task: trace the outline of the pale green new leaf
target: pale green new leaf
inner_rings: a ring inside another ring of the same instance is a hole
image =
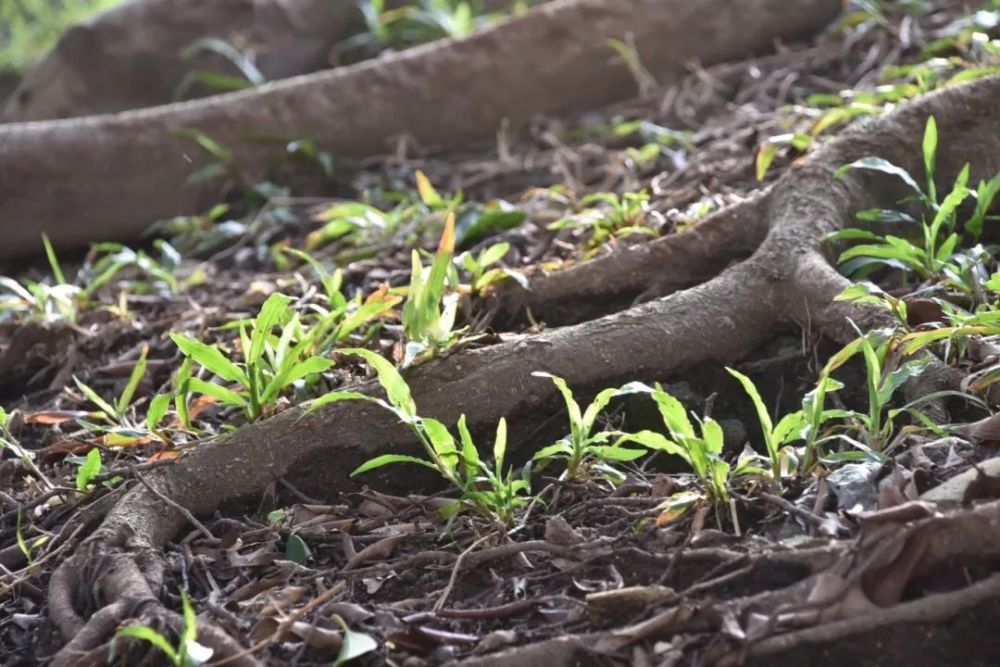
[[[144,345],[139,358],[131,374],[127,384],[119,398],[116,407],[118,416],[123,416],[131,403],[136,390],[146,371],[147,363],[148,346]]]
[[[98,406],[101,411],[105,413],[110,420],[118,422],[118,414],[115,408],[107,402],[94,390],[74,376],[73,378],[76,385],[85,396],[89,400],[93,403]]]
[[[504,461],[507,444],[507,423],[505,418],[501,417],[497,426],[493,452],[494,453],[495,465],[498,474],[502,474],[502,469]]]
[[[95,447],[88,452],[83,463],[78,469],[76,477],[76,487],[78,491],[84,491],[93,479],[99,475],[102,467],[102,463],[100,450]]]
[[[462,445],[462,451],[463,473],[466,479],[471,479],[478,473],[480,465],[480,458],[477,449],[467,426],[466,417],[463,413],[459,419],[457,425]]]
[[[723,451],[724,435],[720,424],[711,418],[706,418],[702,426],[703,437],[706,445],[707,451],[712,454],[719,455]]]
[[[588,451],[602,459],[627,462],[640,458],[648,453],[646,450],[638,449],[631,449],[614,445],[612,446],[592,446],[588,447]]]

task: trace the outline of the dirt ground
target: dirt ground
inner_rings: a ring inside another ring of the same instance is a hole
[[[257,423],[215,395],[192,397],[189,428],[171,411],[156,430],[145,426],[155,396],[172,391],[184,358],[171,332],[246,353],[237,322],[249,322],[272,293],[289,294],[303,316],[329,304],[313,265],[287,249],[308,249],[319,264],[342,269],[342,295],[394,295],[410,284],[413,247],[431,263],[450,212],[458,211],[458,253],[509,243],[500,265],[515,277],[460,297],[456,327],[469,327],[444,350],[404,372],[422,408],[428,385],[463,393],[458,374],[480,372],[487,386],[516,385],[536,402],[522,415],[498,398],[496,411],[511,420],[511,456],[518,467],[568,432],[566,411],[546,378],[514,377],[488,355],[517,341],[550,340],[622,309],[656,307],[683,293],[709,295],[713,278],[755,261],[763,238],[781,225],[745,226],[742,239],[725,211],[780,207],[782,186],[845,147],[919,94],[945,101],[959,73],[992,71],[997,9],[945,2],[856,4],[821,34],[758,58],[704,68],[692,62],[680,82],[595,111],[548,115],[501,129],[495,140],[444,152],[404,140],[381,156],[342,162],[305,143],[259,183],[244,183],[231,168],[225,208],[160,224],[168,251],[147,239],[136,245],[160,263],[132,262],[92,293],[74,321],[12,307],[0,311],[0,403],[10,418],[0,462],[0,652],[2,664],[168,664],[151,643],[112,636],[138,620],[175,641],[181,630],[182,591],[198,615],[199,642],[216,651],[204,664],[326,665],[357,650],[356,664],[427,665],[998,665],[1000,525],[993,411],[999,398],[986,381],[998,356],[997,295],[983,286],[998,269],[990,227],[956,249],[981,293],[962,292],[944,269],[919,275],[886,264],[858,268],[894,302],[908,304],[901,326],[887,309],[868,304],[862,330],[899,325],[899,349],[921,331],[948,330],[925,353],[929,370],[901,379],[891,410],[918,401],[923,417],[900,410],[890,437],[876,445],[850,417],[830,433],[826,456],[802,473],[795,458],[777,484],[768,470],[729,477],[725,502],[679,457],[662,451],[630,461],[609,459],[572,479],[558,462],[531,471],[534,495],[503,526],[472,512],[441,515],[456,494],[436,475],[415,466],[391,466],[346,480],[358,453],[301,459],[214,507],[182,516],[184,484],[158,486],[165,470],[207,466],[199,450],[230,443],[217,460],[253,458],[232,446],[241,438],[288,443],[298,438],[295,404],[360,384],[372,391],[373,370],[356,356],[330,351],[337,364],[282,395]],[[740,318],[746,313],[794,312],[791,293],[749,290],[736,310],[696,300],[685,346],[666,333],[620,334],[613,350],[581,335],[569,345],[585,360],[644,353],[678,358],[641,376],[622,375],[611,362],[603,384],[571,383],[581,399],[633,380],[658,381],[693,414],[714,419],[726,439],[720,458],[736,467],[748,448],[767,454],[755,407],[726,365],[751,377],[773,417],[798,410],[832,357],[858,335],[838,314],[780,318],[765,329]],[[180,526],[154,556],[125,532],[113,548],[87,540],[137,491]],[[717,252],[664,267],[662,284],[645,273],[618,291],[606,274],[578,272],[616,261],[698,235],[722,239]],[[997,128],[989,113],[977,111],[969,122],[938,116],[942,198],[965,161],[986,181],[999,159],[975,151],[976,139],[952,139],[951,127]],[[344,340],[401,363],[410,341],[398,303]],[[662,415],[646,394],[616,396],[596,421],[600,431],[663,430]],[[826,408],[869,415],[871,371],[860,353],[836,369],[842,387]],[[319,243],[323,214],[343,202],[364,202],[387,214],[380,225]],[[127,551],[139,566],[156,601],[126,591],[111,618],[108,577],[130,580],[119,556]],[[99,273],[101,249],[84,256],[61,253],[63,271],[85,288]],[[116,424],[108,424],[89,392],[115,403],[139,362],[146,365]],[[303,438],[335,440],[356,422],[322,414]],[[892,208],[901,196],[874,203],[849,178],[842,189],[851,209]],[[20,280],[54,280],[42,255],[4,273]],[[392,413],[358,406],[359,419],[398,429]],[[912,164],[924,164],[911,131],[897,141]],[[66,590],[78,627],[51,607]],[[357,451],[387,453],[387,445],[410,436],[393,435]],[[728,316],[734,320],[733,343],[714,347]],[[91,451],[100,451],[99,470],[79,483]],[[74,585],[60,590],[57,568],[68,563]],[[886,375],[908,363],[890,350]],[[948,319],[948,303],[979,319]],[[466,397],[489,415],[491,395]],[[187,485],[226,485],[219,474]],[[627,207],[626,193],[648,193]],[[478,442],[493,442],[479,423]]]

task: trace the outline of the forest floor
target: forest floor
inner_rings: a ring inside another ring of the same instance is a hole
[[[804,626],[802,607],[752,616],[752,599],[851,558],[860,537],[904,507],[915,520],[938,517],[935,503],[970,506],[999,497],[996,423],[1000,281],[990,203],[1000,183],[930,194],[925,173],[913,173],[914,185],[926,199],[866,216],[903,230],[899,244],[881,230],[842,234],[829,245],[845,274],[859,279],[852,296],[883,307],[895,324],[843,345],[791,326],[734,367],[756,388],[751,390],[721,364],[705,363],[662,379],[662,388],[623,384],[587,417],[561,408],[538,416],[537,441],[518,450],[540,452],[522,474],[523,456],[509,479],[479,470],[459,492],[430,476],[422,494],[401,494],[391,480],[411,463],[354,478],[366,487],[319,496],[281,478],[251,503],[199,517],[167,547],[161,597],[177,612],[187,604],[267,664],[331,664],[340,656],[364,664],[428,665],[480,657],[484,664],[629,664],[755,664],[996,665],[997,596],[969,615],[825,637],[798,635],[768,658],[748,650],[776,627]],[[860,6],[820,36],[752,61],[693,69],[682,83],[607,109],[502,130],[495,143],[437,155],[403,140],[393,154],[349,166],[305,142],[290,148],[290,159],[332,195],[301,197],[302,183],[286,175],[234,188],[234,196],[204,215],[165,221],[142,251],[99,244],[85,257],[29,267],[0,283],[0,653],[4,665],[42,664],[63,645],[48,616],[48,579],[122,487],[144,484],[149,470],[175,465],[202,442],[375,375],[358,356],[336,350],[364,347],[405,368],[551,327],[547,312],[508,313],[497,305],[504,289],[659,237],[689,232],[708,215],[749,197],[859,117],[879,116],[910,98],[995,71],[1000,61],[1000,10],[940,2]],[[923,578],[894,561],[865,592],[887,608],[991,578],[996,557]],[[903,386],[929,366],[918,350],[965,377],[952,392],[903,398]],[[292,359],[275,392],[259,401],[238,377],[273,381],[286,354],[303,340],[314,353]],[[460,476],[469,454],[448,451],[425,423],[412,419],[451,474]],[[418,305],[415,293],[434,290],[435,271],[413,274],[412,248],[422,248],[422,265],[449,266],[436,298]],[[120,665],[164,659],[124,636],[114,641]],[[583,303],[577,318],[568,304],[560,325],[607,308]],[[502,650],[531,645],[537,650],[488,660]],[[948,424],[919,409],[948,407]],[[933,133],[923,142],[933,170]],[[391,391],[395,377],[387,370],[378,376]],[[709,613],[717,624],[690,622]]]

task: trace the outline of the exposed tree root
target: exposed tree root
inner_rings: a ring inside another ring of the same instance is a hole
[[[858,209],[898,199],[899,187],[890,180],[853,171],[838,179],[832,174],[841,165],[867,155],[880,155],[912,171],[920,171],[920,137],[928,115],[936,116],[941,142],[938,164],[943,183],[967,160],[973,164],[973,180],[1000,170],[1000,136],[996,132],[1000,76],[934,93],[877,119],[865,122],[818,150],[752,205],[766,220],[768,233],[752,256],[692,288],[598,319],[429,363],[415,369],[408,378],[422,413],[452,423],[464,412],[473,430],[489,430],[500,415],[519,416],[536,411],[553,397],[551,384],[531,378],[530,371],[546,370],[566,378],[572,386],[591,389],[627,379],[660,378],[696,362],[738,359],[769,339],[780,326],[806,321],[835,338],[851,338],[845,315],[868,326],[867,313],[830,300],[844,285],[820,255],[824,236],[848,223]],[[290,478],[308,494],[353,488],[346,472],[375,453],[416,451],[405,430],[388,422],[374,407],[352,402],[333,404],[309,416],[296,409],[199,447],[174,466],[154,471],[146,479],[156,491],[134,485],[108,515],[103,525],[54,576],[50,588],[53,617],[68,642],[85,629],[80,618],[114,605],[156,604],[162,573],[159,550],[184,524],[183,516],[162,500],[163,495],[198,515],[253,496],[277,477]],[[742,622],[751,611],[761,623],[743,628],[750,645],[777,633],[827,623],[896,603],[913,578],[955,557],[996,557],[1000,503],[941,517],[919,505],[899,523],[865,529],[851,559],[790,587],[736,601],[709,614],[682,606],[640,630],[642,637],[717,628],[727,612]],[[706,257],[729,258],[725,236],[701,235],[719,247],[703,251]],[[636,632],[611,645],[615,650],[634,644]],[[407,480],[393,475],[393,488],[407,485]],[[705,279],[700,271],[684,282],[694,283]],[[646,268],[647,280],[655,280],[655,268]],[[712,225],[724,225],[724,213]]]
[[[790,5],[779,0],[706,0],[695,4],[682,0],[555,0],[461,41],[447,40],[359,64],[270,84],[249,91],[110,116],[0,126],[0,200],[4,203],[0,260],[37,253],[39,232],[46,231],[61,248],[78,247],[95,239],[122,240],[134,238],[156,219],[203,211],[218,201],[219,185],[188,183],[189,174],[212,160],[195,143],[176,134],[181,129],[200,130],[228,149],[247,180],[257,180],[270,162],[280,157],[289,138],[311,138],[336,157],[364,156],[386,151],[388,139],[406,133],[425,145],[455,146],[492,134],[504,119],[519,123],[537,113],[590,108],[626,97],[636,86],[626,66],[611,57],[606,39],[632,35],[645,68],[665,79],[680,74],[689,60],[712,64],[766,51],[776,39],[790,40],[813,33],[834,17],[842,5],[838,0],[805,0]],[[282,137],[281,141],[259,139],[263,136]]]
[[[131,0],[100,14],[66,32],[51,53],[27,74],[0,113],[0,122],[24,122],[103,114],[170,103],[187,75],[200,70],[242,76],[235,66],[220,56],[207,51],[184,55],[185,50],[200,39],[223,39],[238,49],[247,48],[254,54],[254,65],[267,80],[276,80],[331,67],[331,50],[361,27],[361,15],[355,3],[320,0],[215,0],[209,3],[187,0]],[[217,91],[196,85],[186,97],[203,96]],[[508,6],[510,0],[491,0],[488,6],[497,10]],[[385,6],[390,9],[402,4],[402,0],[389,0]]]
[[[100,114],[169,103],[187,73],[200,70],[240,74],[230,63],[207,52],[182,59],[182,51],[197,40],[210,37],[253,46],[260,54],[255,65],[269,79],[278,79],[324,68],[330,47],[355,29],[357,11],[351,3],[296,0],[289,2],[246,0],[217,0],[208,4],[194,1],[131,0],[66,31],[52,52],[26,76],[4,107],[0,120],[11,123]]]

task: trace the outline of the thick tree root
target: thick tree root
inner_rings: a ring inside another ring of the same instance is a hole
[[[222,39],[238,49],[246,48],[254,55],[254,65],[268,82],[332,67],[331,54],[338,44],[362,28],[360,11],[355,3],[320,0],[217,0],[207,3],[196,0],[130,0],[67,30],[51,53],[27,74],[0,113],[0,122],[11,123],[96,115],[171,103],[187,75],[198,71],[223,73],[241,78],[240,70],[224,58],[207,51],[184,54],[199,39]],[[194,86],[185,97],[202,96],[217,92],[210,88]],[[490,0],[487,7],[497,10],[508,8],[511,0]],[[398,7],[404,0],[388,0],[387,9]]]
[[[505,118],[517,123],[539,113],[591,108],[626,97],[636,86],[626,66],[612,58],[606,40],[632,35],[645,68],[666,79],[679,74],[691,59],[711,64],[766,51],[776,39],[790,40],[808,35],[826,25],[842,7],[838,0],[805,0],[790,5],[779,0],[707,0],[693,4],[684,0],[556,0],[462,40],[447,40],[355,65],[269,84],[248,91],[110,116],[0,126],[0,199],[2,203],[0,261],[38,252],[40,232],[47,232],[61,248],[79,247],[96,239],[128,241],[160,218],[203,211],[218,201],[219,185],[188,183],[189,175],[212,161],[192,140],[176,135],[179,130],[195,130],[210,136],[231,152],[244,180],[253,183],[272,161],[280,158],[288,139],[309,138],[338,158],[384,153],[392,137],[407,134],[426,145],[457,146],[492,134]]]
[[[859,126],[816,151],[753,204],[766,221],[767,234],[752,256],[699,285],[603,318],[435,361],[414,369],[408,378],[422,413],[452,423],[464,412],[473,431],[487,431],[502,414],[514,418],[534,412],[554,398],[550,383],[530,377],[531,371],[546,370],[564,377],[574,387],[594,389],[623,380],[661,378],[693,363],[739,359],[770,338],[779,327],[806,320],[836,338],[851,337],[843,319],[849,315],[865,325],[866,313],[831,301],[843,284],[820,255],[824,237],[848,223],[858,209],[896,201],[900,191],[893,181],[856,171],[835,179],[837,167],[866,155],[880,155],[913,172],[920,171],[920,138],[928,115],[936,116],[940,135],[939,174],[945,183],[967,159],[973,165],[973,180],[1000,170],[1000,136],[996,132],[1000,76],[936,92]],[[162,495],[198,514],[207,514],[226,504],[250,498],[277,477],[292,478],[307,493],[354,488],[346,473],[365,459],[386,451],[416,452],[404,429],[389,422],[374,406],[345,401],[305,416],[297,409],[201,446],[172,467],[157,470],[147,476],[156,493],[138,485],[129,490],[86,544],[58,570],[50,588],[54,619],[69,642],[81,631],[80,618],[104,607],[156,599],[160,572],[150,559],[183,526],[183,516],[161,500]],[[856,557],[787,589],[736,602],[728,611],[740,615],[753,609],[767,620],[766,633],[747,635],[751,645],[778,632],[832,622],[850,613],[870,613],[874,605],[895,604],[913,578],[951,558],[996,557],[1000,503],[946,517],[928,516],[927,506],[913,506],[914,519],[865,531],[855,549]],[[699,621],[691,630],[710,629],[721,621],[692,613],[660,621],[656,632],[682,632],[690,618]],[[101,563],[114,562],[129,577],[108,577]],[[714,256],[725,257],[724,237],[719,236]],[[407,479],[393,476],[392,489],[407,485]],[[515,432],[512,442],[522,444],[527,432]],[[376,486],[390,481],[367,479]],[[703,280],[700,272],[688,282]]]

